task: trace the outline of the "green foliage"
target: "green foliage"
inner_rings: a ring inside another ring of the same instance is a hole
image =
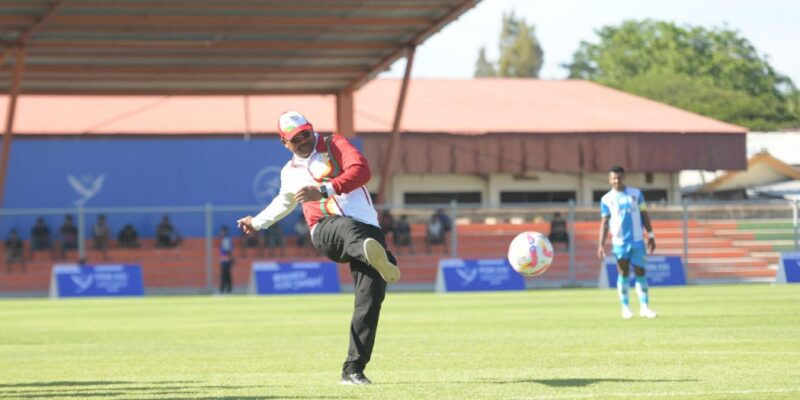
[[[492,76],[507,77],[538,77],[543,63],[543,51],[535,35],[535,28],[533,24],[528,25],[522,18],[515,18],[513,11],[509,14],[504,14],[499,47],[500,56],[496,67],[486,59],[484,47],[480,49],[475,72],[476,77]]]
[[[754,130],[769,130],[800,125],[798,91],[790,79],[776,72],[747,39],[740,36],[738,32],[726,28],[710,29],[689,26],[683,27],[667,22],[646,20],[642,21],[627,21],[619,26],[606,26],[597,31],[600,41],[596,44],[583,42],[574,54],[572,63],[567,65],[570,78],[588,79],[719,119],[745,126]]]
[[[497,74],[492,63],[487,60],[485,53],[485,48],[482,47],[479,51],[479,56],[476,64],[474,77],[493,77],[497,75]]]
[[[754,96],[741,91],[716,87],[700,77],[658,71],[654,71],[634,76],[617,87],[627,92],[652,99],[703,115],[760,131],[768,131],[792,124],[795,120],[790,117],[791,113],[783,103],[779,102],[777,97],[765,94]]]

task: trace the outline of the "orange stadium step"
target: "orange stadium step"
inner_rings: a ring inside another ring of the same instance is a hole
[[[690,253],[688,265],[690,269],[705,269],[721,267],[722,268],[734,268],[738,267],[753,268],[760,268],[767,269],[769,263],[765,260],[751,257],[725,258],[692,258]]]
[[[729,220],[713,220],[709,221],[698,221],[699,226],[707,227],[713,229],[737,229],[737,221]]]
[[[733,241],[729,239],[713,237],[706,237],[702,238],[693,238],[687,242],[690,249],[695,248],[725,248],[733,246]],[[684,242],[683,238],[670,238],[668,239],[657,237],[657,247],[662,248],[678,248],[682,249],[684,246]]]
[[[767,269],[743,268],[730,268],[718,267],[720,268],[715,268],[699,270],[689,270],[689,279],[728,279],[732,278],[739,279],[750,279],[757,278],[770,279],[775,277],[775,271]]]
[[[733,229],[734,230],[724,229],[715,230],[715,236],[725,238],[731,239],[737,241],[750,241],[755,239],[755,233],[752,232]]]
[[[747,250],[738,248],[731,247],[729,248],[690,248],[688,254],[690,259],[701,258],[727,258],[748,257],[751,255]],[[682,251],[678,253],[673,249],[656,249],[655,254],[660,255],[675,255],[682,256]]]
[[[750,256],[755,258],[762,259],[766,261],[771,265],[777,265],[780,261],[781,256],[780,252],[776,252],[768,251],[768,252],[751,251]]]

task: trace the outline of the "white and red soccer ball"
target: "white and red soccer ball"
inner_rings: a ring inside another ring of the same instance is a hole
[[[527,277],[532,277],[537,276],[543,273],[549,268],[553,261],[554,252],[553,247],[547,237],[537,232],[527,231],[519,234],[513,239],[509,246],[508,257],[511,267],[519,273]]]

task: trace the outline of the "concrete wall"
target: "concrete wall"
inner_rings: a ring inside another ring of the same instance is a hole
[[[393,177],[390,187],[389,199],[393,205],[403,205],[404,192],[461,192],[474,191],[482,193],[483,206],[489,207],[500,205],[500,193],[504,191],[576,191],[578,203],[592,203],[592,191],[599,190],[606,191],[610,188],[607,179],[607,174],[580,174],[533,172],[520,177],[507,174],[494,174],[484,177],[465,175],[397,175]],[[633,173],[627,176],[626,183],[644,190],[651,189],[662,189],[667,191],[669,202],[680,202],[680,187],[677,173],[653,173],[653,183],[646,184],[645,174]],[[370,185],[370,190],[377,191],[380,179],[373,179]]]

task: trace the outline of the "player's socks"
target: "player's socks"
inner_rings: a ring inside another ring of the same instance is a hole
[[[648,308],[649,306],[648,282],[645,276],[637,276],[636,279],[635,287],[640,303],[641,307]]]
[[[632,318],[633,314],[629,307],[628,284],[623,276],[619,275],[617,281],[617,289],[621,305],[622,305],[622,318],[627,319]]]
[[[620,273],[617,280],[617,289],[621,305],[625,308],[629,307],[628,284],[626,279]]]
[[[640,302],[640,316],[648,318],[656,318],[657,314],[649,308],[649,294],[648,283],[646,277],[642,276],[636,276],[636,282],[635,286]]]

